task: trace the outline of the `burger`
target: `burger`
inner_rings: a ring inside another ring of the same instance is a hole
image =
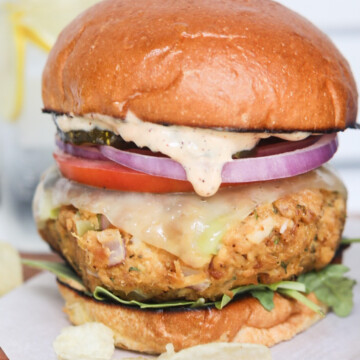
[[[136,0],[105,0],[88,9],[63,30],[50,53],[43,75],[43,110],[51,115],[57,128],[55,158],[56,166],[44,175],[38,187],[34,202],[34,214],[40,234],[53,250],[63,257],[67,267],[57,266],[58,285],[65,302],[65,311],[74,325],[97,320],[113,329],[117,347],[149,353],[162,353],[169,342],[178,350],[198,344],[220,341],[258,343],[270,346],[292,337],[310,326],[330,310],[341,316],[351,313],[353,281],[343,276],[348,268],[333,262],[339,252],[346,213],[346,189],[335,173],[326,164],[338,147],[336,132],[356,126],[357,90],[349,65],[329,39],[308,21],[279,4],[269,0]],[[341,293],[341,301],[333,291]]]

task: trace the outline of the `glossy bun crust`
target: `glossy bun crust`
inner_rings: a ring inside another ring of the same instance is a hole
[[[338,130],[354,125],[357,111],[357,91],[349,65],[329,39],[308,21],[279,4],[268,0],[107,0],[99,3],[78,17],[62,32],[50,54],[43,76],[43,98],[45,110],[81,115],[95,113],[121,118],[130,110],[143,120],[159,123],[204,127],[220,127],[248,131],[288,131],[299,130],[316,132]]]
[[[275,308],[270,312],[266,311],[255,298],[247,297],[231,303],[221,310],[213,308],[162,310],[142,310],[138,308],[114,304],[107,304],[93,299],[63,283],[59,282],[59,290],[65,301],[65,311],[74,325],[78,325],[94,321],[101,322],[113,330],[116,347],[154,354],[165,352],[165,347],[168,343],[172,343],[176,351],[193,346],[213,342],[226,342],[255,343],[270,346],[285,340],[289,340],[298,333],[304,331],[322,317],[299,302],[275,294],[274,299]],[[321,305],[313,294],[308,295],[311,300]],[[327,308],[322,306],[325,313]]]

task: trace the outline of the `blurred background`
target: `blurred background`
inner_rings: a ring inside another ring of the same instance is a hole
[[[55,130],[50,116],[41,113],[41,73],[46,60],[47,53],[53,44],[60,29],[85,8],[98,1],[91,0],[0,0],[0,239],[10,242],[21,250],[31,252],[48,251],[48,247],[38,238],[31,214],[31,201],[37,183],[42,172],[51,164]],[[358,84],[360,84],[360,0],[280,0],[279,2],[300,13],[314,23],[330,37],[349,61]],[[360,131],[349,130],[340,135],[340,149],[331,163],[338,169],[349,190],[349,215],[360,215],[360,161]]]

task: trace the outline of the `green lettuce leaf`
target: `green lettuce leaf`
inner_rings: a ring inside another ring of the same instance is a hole
[[[347,238],[342,238],[341,244],[347,245],[350,244],[356,243],[360,243],[360,238],[351,238],[353,239]]]
[[[313,271],[302,275],[297,280],[305,284],[308,292],[314,292],[317,298],[322,302],[329,306],[333,310],[335,314],[341,317],[346,317],[351,313],[353,306],[353,288],[357,281],[345,277],[344,274],[350,269],[343,265],[330,265],[318,272]]]

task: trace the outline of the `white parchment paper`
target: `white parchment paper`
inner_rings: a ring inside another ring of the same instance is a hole
[[[11,360],[57,360],[51,344],[60,332],[62,328],[69,325],[66,315],[62,312],[63,302],[57,290],[54,276],[48,273],[42,273],[9,294],[0,299],[0,346]],[[351,268],[350,276],[358,281],[354,290],[355,294],[354,298],[355,304],[352,315],[346,318],[339,318],[332,314],[313,326],[305,332],[298,335],[290,341],[282,343],[272,348],[272,355],[274,360],[320,359],[333,360],[345,360],[360,359],[360,244],[354,244],[345,254],[343,263]],[[348,223],[346,232],[348,236],[360,236],[360,218],[352,217]],[[131,356],[138,356],[138,354],[116,350],[113,360]]]

